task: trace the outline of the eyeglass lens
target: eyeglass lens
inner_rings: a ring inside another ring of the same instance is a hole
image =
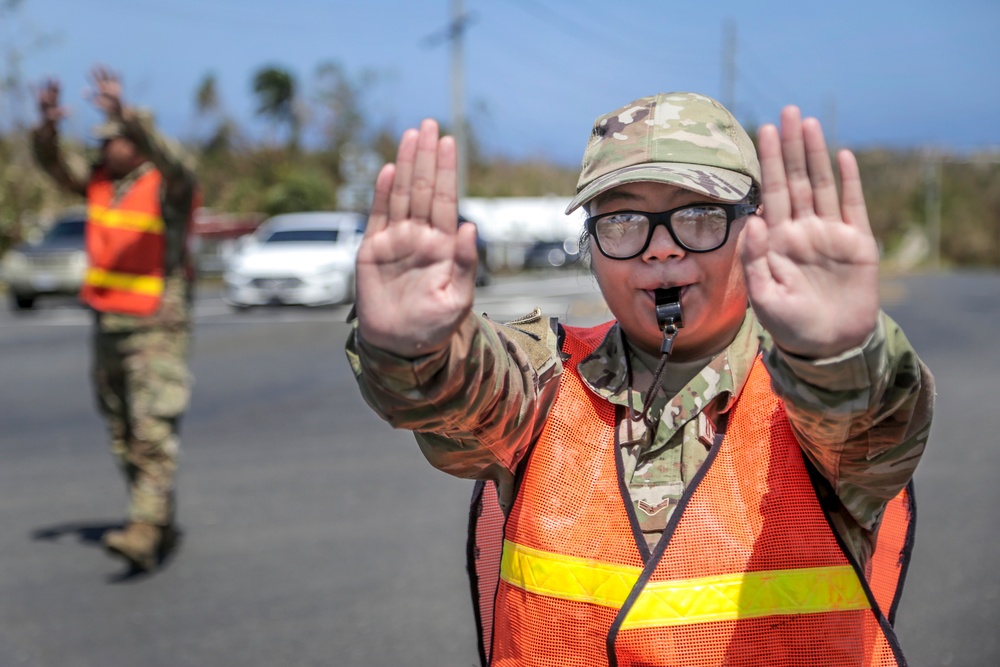
[[[658,219],[658,215],[636,212],[619,212],[600,217],[595,224],[595,235],[602,251],[611,257],[630,257],[642,252],[650,236],[650,225],[667,223],[666,219]],[[722,207],[709,205],[698,205],[669,212],[669,225],[677,241],[688,250],[703,251],[717,248],[724,242],[727,233],[728,219],[726,210]]]

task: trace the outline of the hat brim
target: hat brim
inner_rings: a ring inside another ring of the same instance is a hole
[[[567,215],[595,197],[616,187],[627,183],[642,182],[653,182],[676,186],[688,190],[704,194],[716,200],[733,203],[742,201],[750,191],[753,182],[750,176],[721,168],[702,165],[682,163],[646,163],[620,169],[595,180],[583,188],[571,201],[566,210]]]
[[[103,141],[118,137],[123,136],[123,128],[120,123],[108,122],[91,127],[90,134],[92,138],[99,141]]]

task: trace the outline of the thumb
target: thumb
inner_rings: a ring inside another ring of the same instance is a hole
[[[476,244],[477,230],[473,224],[464,224],[459,226],[456,236],[455,271],[455,277],[458,283],[462,285],[472,284],[474,288],[476,268],[479,259]]]

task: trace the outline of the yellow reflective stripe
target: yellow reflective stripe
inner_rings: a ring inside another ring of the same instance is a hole
[[[647,584],[624,620],[622,629],[691,624],[775,615],[803,614],[871,608],[859,579],[851,565],[839,566],[731,574],[693,579],[652,582]],[[505,540],[501,564],[501,578],[511,585],[539,595],[615,608],[621,608],[641,574],[642,568],[607,563],[541,551]]]
[[[157,296],[163,293],[163,279],[159,277],[111,272],[92,267],[87,270],[85,278],[85,283],[91,286],[105,288],[151,296]]]
[[[147,213],[117,209],[112,209],[92,204],[88,209],[88,219],[92,222],[102,226],[146,233],[162,234],[164,229],[164,223],[161,217]]]
[[[855,570],[850,565],[755,572],[692,579],[648,583],[620,627],[624,629],[679,625],[777,615],[787,615],[868,609],[870,604]]]
[[[641,574],[643,568],[611,564],[541,551],[505,540],[501,563],[501,578],[513,586],[541,595],[617,608],[622,606]]]

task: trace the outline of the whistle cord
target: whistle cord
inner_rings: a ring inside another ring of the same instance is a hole
[[[672,346],[673,339],[677,333],[677,329],[669,324],[664,330],[664,343],[661,348],[663,352],[655,372],[651,385],[647,390],[648,394],[645,400],[641,414],[636,417],[632,402],[632,385],[631,368],[629,368],[629,385],[628,404],[630,420],[643,421],[649,429],[654,425],[646,420],[652,404],[662,387],[662,379]],[[629,438],[632,439],[631,424],[629,424]]]

